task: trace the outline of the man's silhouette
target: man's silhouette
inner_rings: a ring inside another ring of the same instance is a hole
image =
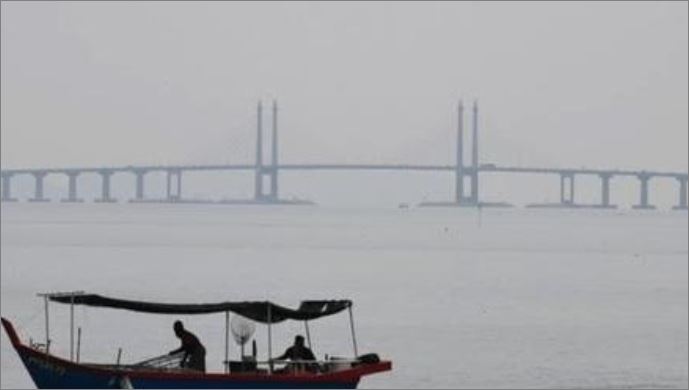
[[[176,335],[181,341],[181,347],[170,352],[171,355],[181,352],[185,353],[179,366],[199,371],[205,372],[205,357],[206,351],[204,346],[200,342],[198,338],[193,334],[185,329],[181,321],[178,320],[174,322],[173,328]]]

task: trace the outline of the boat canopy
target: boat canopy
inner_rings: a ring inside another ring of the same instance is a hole
[[[311,320],[335,314],[352,306],[351,300],[316,300],[302,301],[297,310],[288,308],[266,301],[224,302],[219,303],[189,304],[158,303],[117,299],[94,294],[67,294],[51,295],[47,294],[51,301],[67,304],[73,304],[121,309],[147,313],[162,314],[176,314],[185,315],[219,313],[229,311],[258,322],[265,323],[277,323],[288,319],[295,320]]]

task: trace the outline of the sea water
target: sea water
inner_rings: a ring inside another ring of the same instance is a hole
[[[22,339],[42,342],[45,338],[43,304],[36,292],[81,290],[115,297],[153,301],[195,303],[235,300],[269,300],[293,308],[303,299],[352,299],[358,354],[373,352],[393,361],[393,371],[363,378],[361,388],[652,388],[687,388],[688,384],[688,221],[686,212],[483,209],[422,208],[396,209],[205,205],[123,204],[16,204],[1,205],[1,314],[14,322]],[[162,354],[179,346],[171,325],[178,318],[206,344],[208,370],[221,371],[225,350],[225,314],[193,316],[149,315],[118,310],[76,307],[74,325],[82,329],[80,361],[113,363],[121,347],[123,363],[131,363]],[[348,316],[345,312],[310,323],[312,347],[317,357],[354,355]],[[34,387],[3,331],[0,337],[1,388],[30,388]],[[50,304],[51,352],[70,357],[69,306]],[[296,334],[304,334],[304,323],[286,322],[273,326],[273,355],[284,352]],[[258,325],[255,336],[260,360],[268,354],[266,326]],[[230,339],[229,359],[238,359],[239,347]]]

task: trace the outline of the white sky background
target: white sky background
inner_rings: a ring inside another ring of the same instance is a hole
[[[454,163],[455,106],[458,98],[479,99],[481,114],[481,161],[505,165],[655,169],[686,171],[688,152],[688,30],[686,2],[536,3],[433,3],[411,2],[389,3],[204,3],[2,2],[2,168],[145,164],[220,163],[253,162],[256,99],[280,99],[280,159],[284,162]],[[675,200],[674,187],[667,190]],[[417,187],[412,179],[405,186]]]

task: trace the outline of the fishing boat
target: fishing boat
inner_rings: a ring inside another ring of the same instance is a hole
[[[363,376],[392,370],[392,363],[381,359],[374,353],[359,355],[350,300],[304,300],[296,310],[265,301],[208,303],[194,304],[159,303],[119,299],[79,292],[37,294],[44,299],[46,331],[44,343],[35,342],[31,339],[28,345],[24,344],[10,321],[2,317],[2,324],[10,340],[35,384],[39,388],[175,388],[198,389],[260,388],[356,388]],[[138,362],[127,364],[120,361],[121,349],[118,353],[116,361],[110,364],[80,362],[81,327],[75,341],[74,310],[75,305],[120,309],[152,314],[198,315],[216,313],[225,313],[225,353],[223,362],[224,372],[203,372],[179,366],[180,357],[176,355],[164,355]],[[344,312],[348,312],[354,354],[352,358],[334,357],[313,361],[285,361],[272,359],[272,327],[276,324],[290,320],[303,322],[309,348],[311,344],[309,321]],[[70,306],[70,357],[55,356],[50,352],[49,307],[50,301]],[[251,338],[253,323],[267,325],[267,361],[257,361],[255,340],[253,340],[253,355],[244,356],[244,344]],[[229,359],[230,331],[242,349],[240,360],[233,361]]]

